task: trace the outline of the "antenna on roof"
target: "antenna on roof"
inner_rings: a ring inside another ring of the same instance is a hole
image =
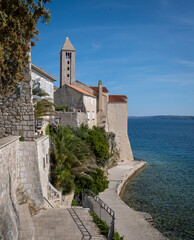
[[[66,35],[68,39],[68,33],[69,35],[68,31],[66,34]]]

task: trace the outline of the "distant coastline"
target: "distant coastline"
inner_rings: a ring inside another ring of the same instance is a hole
[[[170,115],[158,115],[154,116],[128,116],[129,119],[140,119],[138,118],[145,119],[179,119],[190,120],[194,120],[194,116],[186,116]]]

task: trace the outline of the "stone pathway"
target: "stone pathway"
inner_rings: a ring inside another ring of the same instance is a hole
[[[145,164],[142,162],[133,161],[131,162],[121,162],[116,166],[110,169],[109,170],[109,174],[108,178],[110,182],[109,183],[109,188],[100,194],[99,197],[111,208],[115,211],[115,227],[121,236],[125,235],[124,236],[124,240],[165,240],[166,238],[156,229],[147,221],[145,219],[146,214],[139,212],[135,211],[126,205],[120,198],[118,194],[118,189],[122,181],[121,180],[131,176],[139,169]]]
[[[79,222],[80,221],[76,222],[75,220],[71,215],[67,208],[58,208],[60,209],[55,209],[41,210],[41,212],[37,215],[33,217],[33,221],[35,229],[35,234],[36,240],[74,240],[89,239],[89,238],[85,236],[86,237],[82,238],[83,236],[80,230],[81,229],[82,231],[83,227],[84,226],[78,226]],[[82,221],[85,227],[89,232],[92,236],[92,239],[99,240],[103,240],[107,238],[105,238],[99,234],[99,231],[95,224],[92,220],[92,218],[89,214],[88,209],[78,208],[73,208],[73,209]]]

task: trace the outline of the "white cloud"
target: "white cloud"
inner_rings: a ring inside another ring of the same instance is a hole
[[[188,67],[194,67],[194,61],[178,60],[178,63],[184,65]]]

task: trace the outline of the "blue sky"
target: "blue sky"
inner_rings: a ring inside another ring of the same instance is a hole
[[[91,0],[54,0],[49,6],[52,18],[49,25],[38,24],[38,28],[40,32],[40,41],[38,41],[36,47],[32,47],[32,62],[47,71],[58,79],[56,86],[59,86],[60,74],[60,69],[59,54],[68,32],[68,36],[76,50],[76,79],[88,85],[97,85],[98,80],[102,80],[104,86],[109,89],[110,94],[125,94],[128,98],[128,116],[134,116],[157,115],[194,115],[194,0],[188,0]]]

